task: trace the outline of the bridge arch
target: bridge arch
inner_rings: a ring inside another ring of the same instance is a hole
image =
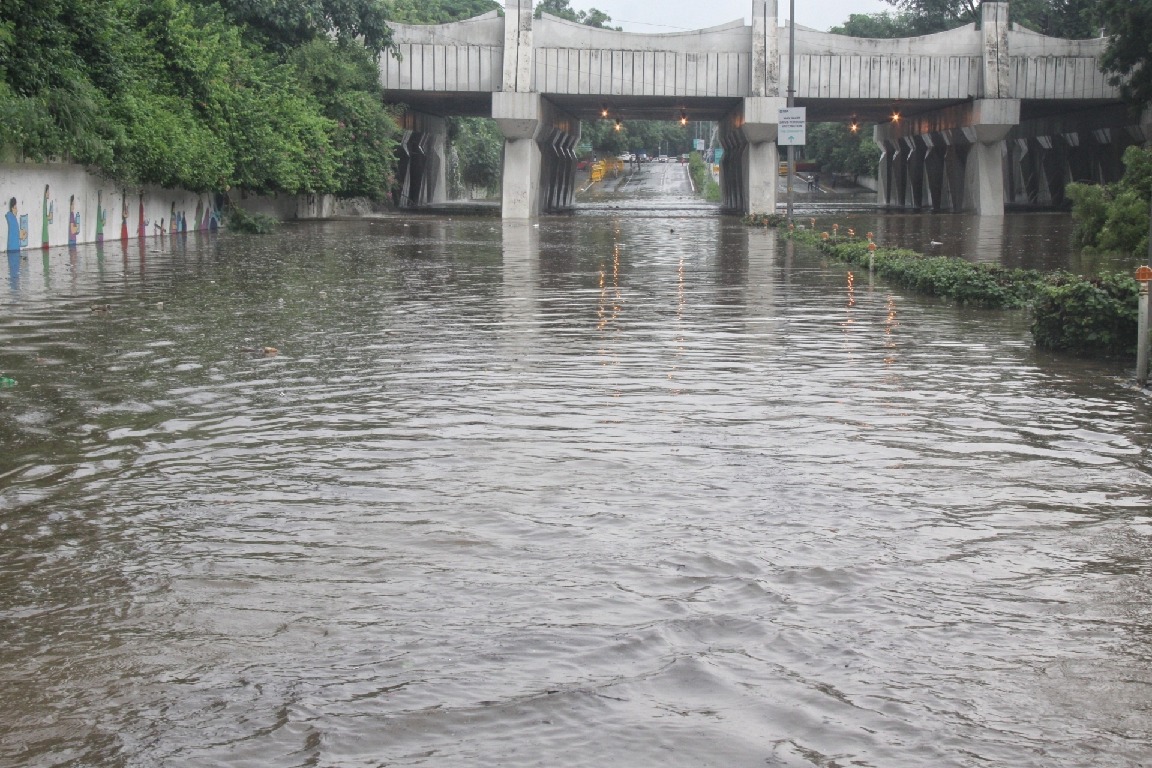
[[[428,138],[442,116],[495,117],[505,139],[502,216],[525,219],[572,204],[580,120],[597,119],[605,105],[634,119],[667,119],[684,111],[693,120],[718,122],[725,152],[720,173],[725,207],[739,211],[775,211],[778,185],[777,113],[786,102],[781,73],[786,71],[788,30],[777,23],[777,0],[754,0],[751,25],[739,21],[690,32],[639,34],[588,27],[550,16],[534,19],[532,0],[505,0],[504,17],[495,12],[443,25],[393,25],[399,56],[381,59],[380,76],[389,98],[415,113],[405,144],[409,169],[444,167],[437,159],[417,157],[443,144]],[[1131,115],[1098,67],[1107,39],[1062,40],[1033,33],[1008,22],[1008,2],[984,2],[981,23],[927,36],[899,39],[857,39],[799,27],[795,31],[795,105],[806,107],[810,122],[857,120],[875,125],[874,138],[881,149],[877,196],[879,204],[1000,215],[1009,202],[1056,202],[1065,182],[1082,178],[1105,180],[1119,172],[1119,155],[1130,143],[1146,141],[1152,120]],[[415,179],[416,203],[436,201],[444,186],[435,179]]]

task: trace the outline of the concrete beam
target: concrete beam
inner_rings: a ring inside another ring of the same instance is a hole
[[[502,92],[528,92],[532,90],[532,78],[534,66],[533,17],[534,9],[532,0],[505,0],[505,32]]]
[[[780,63],[779,40],[777,32],[778,0],[754,0],[752,20],[752,72],[751,95],[755,97],[769,97],[780,96]]]
[[[984,2],[981,6],[981,28],[983,36],[983,91],[981,95],[987,99],[1001,99],[1010,95],[1010,66],[1008,2]]]
[[[776,142],[778,135],[779,110],[787,105],[787,99],[778,97],[748,97],[743,100],[743,116],[739,126],[741,131],[750,143]]]

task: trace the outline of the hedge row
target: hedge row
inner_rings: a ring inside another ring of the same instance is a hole
[[[867,268],[871,255],[874,272],[892,283],[929,295],[971,306],[1005,309],[1030,309],[1032,316],[1031,334],[1037,347],[1088,356],[1135,356],[1137,334],[1138,282],[1130,276],[1110,273],[1090,280],[1064,271],[1044,272],[973,263],[954,258],[929,256],[910,250],[875,246],[873,251],[868,238],[802,229],[787,232],[795,241],[809,244],[837,260]],[[781,221],[761,215],[744,219],[749,225],[780,226]]]

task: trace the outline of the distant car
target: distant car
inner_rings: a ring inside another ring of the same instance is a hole
[[[637,157],[638,162],[648,162],[650,158],[647,154],[648,153],[640,152]]]
[[[590,163],[590,159],[580,159],[577,164],[577,170],[586,170]]]
[[[660,163],[667,163],[669,159],[667,155],[662,154],[657,157],[657,162]]]

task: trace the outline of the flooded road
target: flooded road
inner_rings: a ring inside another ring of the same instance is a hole
[[[1148,403],[1124,363],[1074,361],[1035,352],[1023,313],[971,311],[894,292],[860,274],[673,198],[659,215],[601,207],[532,224],[429,218],[293,225],[263,238],[225,234],[28,253],[0,280],[0,372],[18,383],[0,391],[0,765],[7,766],[929,766],[1143,766],[1152,750],[1152,528]]]

